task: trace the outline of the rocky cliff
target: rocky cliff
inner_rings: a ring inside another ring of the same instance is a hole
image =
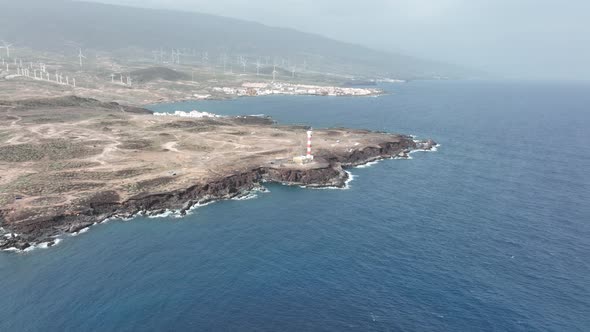
[[[62,214],[50,215],[41,215],[24,223],[18,223],[8,229],[4,226],[5,235],[0,241],[0,249],[13,248],[22,250],[38,243],[45,242],[50,246],[54,244],[57,236],[68,233],[74,233],[112,217],[129,218],[138,214],[159,214],[168,210],[175,210],[184,215],[193,206],[216,200],[229,199],[254,189],[264,182],[276,182],[288,185],[299,185],[315,187],[343,187],[349,176],[343,168],[355,166],[379,159],[397,157],[406,157],[411,150],[418,149],[430,150],[437,144],[431,140],[416,143],[411,137],[405,136],[402,140],[394,142],[383,142],[379,145],[351,151],[345,154],[323,151],[316,158],[316,162],[320,167],[297,168],[261,167],[217,178],[206,183],[198,184],[182,189],[168,192],[143,193],[121,201],[117,192],[113,191],[99,192],[83,202],[75,214],[70,214],[64,210]]]

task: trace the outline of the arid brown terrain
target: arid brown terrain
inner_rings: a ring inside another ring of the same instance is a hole
[[[190,118],[171,116],[154,116],[149,110],[77,97],[0,102],[0,221],[4,234],[0,241],[0,248],[24,248],[40,241],[51,242],[53,236],[76,231],[112,216],[130,216],[140,212],[156,213],[169,209],[184,211],[201,202],[232,197],[256,187],[263,180],[310,186],[342,186],[347,178],[343,167],[361,164],[376,159],[403,155],[412,149],[432,147],[433,141],[417,143],[407,136],[348,129],[330,129],[314,130],[314,161],[306,164],[293,163],[293,157],[304,154],[307,128],[300,126],[282,126],[265,117],[236,117]]]

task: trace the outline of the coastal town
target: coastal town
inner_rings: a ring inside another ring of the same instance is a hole
[[[295,84],[279,82],[244,82],[241,87],[214,87],[213,91],[233,96],[254,96],[277,95],[306,95],[329,96],[376,96],[382,94],[382,90],[371,88],[343,87],[310,85],[302,84]]]

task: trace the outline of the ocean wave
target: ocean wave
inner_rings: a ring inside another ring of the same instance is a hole
[[[245,200],[249,200],[258,198],[258,195],[255,193],[248,193],[244,195],[235,196],[237,197],[232,198],[232,200],[241,201]]]
[[[55,240],[51,241],[54,243],[50,245],[51,242],[43,242],[33,245],[30,246],[22,250],[14,247],[3,249],[3,251],[9,252],[22,253],[26,253],[39,249],[45,249],[49,248],[54,247],[59,244],[62,240],[61,238],[55,238]]]
[[[429,149],[416,149],[409,152],[409,154],[412,154],[418,152],[438,152],[438,147],[442,146],[440,144],[436,144],[436,145],[432,147]]]
[[[77,236],[81,234],[86,233],[89,229],[91,227],[88,227],[84,228],[76,232],[71,233],[70,236]]]
[[[186,216],[192,215],[194,212],[195,211],[200,208],[212,204],[216,202],[216,200],[211,200],[203,203],[199,202],[198,202],[193,205],[188,209],[186,211],[184,215],[179,216],[180,218]]]
[[[161,218],[166,218],[175,215],[180,214],[180,210],[176,211],[167,209],[162,213],[153,215],[149,215],[148,218],[152,219]]]
[[[299,186],[299,187],[304,189],[321,190],[346,190],[350,189],[350,184],[356,177],[357,176],[348,171],[344,171],[348,174],[348,178],[345,182],[345,184],[343,187],[329,186],[320,187],[306,186]]]
[[[359,165],[354,168],[360,168],[360,169],[364,168],[368,168],[379,163],[379,160],[374,161],[368,162],[367,163],[360,165]]]

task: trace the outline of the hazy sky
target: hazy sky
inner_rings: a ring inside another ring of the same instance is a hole
[[[510,77],[577,79],[590,79],[590,0],[361,0],[152,0],[103,0],[103,2],[195,11],[250,20],[274,26],[289,27],[363,45],[457,64],[461,64]]]

